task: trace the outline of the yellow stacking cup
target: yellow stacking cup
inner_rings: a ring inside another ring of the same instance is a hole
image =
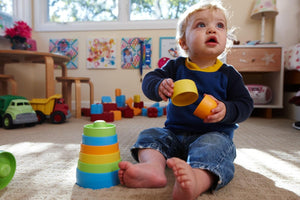
[[[217,105],[216,101],[209,96],[210,95],[205,95],[201,102],[200,103],[195,110],[193,114],[198,117],[202,119],[205,119],[207,116],[212,114],[211,111],[213,109],[216,107],[217,107]]]
[[[118,150],[117,152],[110,154],[97,155],[91,154],[87,154],[80,152],[79,155],[79,160],[82,162],[90,164],[103,164],[115,162],[119,160],[120,160],[120,151]]]
[[[198,91],[196,85],[194,81],[189,79],[183,79],[176,81],[174,84],[174,90],[173,94],[171,98],[173,104],[177,106],[186,106],[191,104],[195,102],[198,98]]]

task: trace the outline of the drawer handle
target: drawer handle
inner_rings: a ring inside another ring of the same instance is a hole
[[[251,61],[252,63],[255,62],[255,58],[254,57]]]

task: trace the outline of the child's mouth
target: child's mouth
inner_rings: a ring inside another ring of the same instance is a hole
[[[209,37],[206,42],[206,44],[217,44],[218,42],[216,37],[212,36],[213,37]]]

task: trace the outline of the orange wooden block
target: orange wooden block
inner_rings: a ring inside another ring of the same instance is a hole
[[[129,107],[130,108],[133,110],[134,108],[133,103],[133,99],[132,98],[128,98],[126,101],[126,103]]]
[[[133,108],[134,114],[136,116],[141,114],[142,113],[142,109],[138,108]]]
[[[113,110],[115,111],[110,111],[114,113],[114,120],[121,120],[122,118],[122,112],[119,110]]]
[[[121,94],[121,89],[117,88],[116,90],[115,88],[115,96],[120,96]]]

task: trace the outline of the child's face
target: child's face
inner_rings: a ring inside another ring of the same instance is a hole
[[[185,38],[181,39],[179,43],[183,49],[187,51],[189,56],[191,60],[199,58],[215,58],[221,54],[224,50],[226,46],[227,36],[227,25],[225,16],[222,10],[217,9],[213,10],[205,9],[207,10],[198,11],[191,15],[186,28]]]

